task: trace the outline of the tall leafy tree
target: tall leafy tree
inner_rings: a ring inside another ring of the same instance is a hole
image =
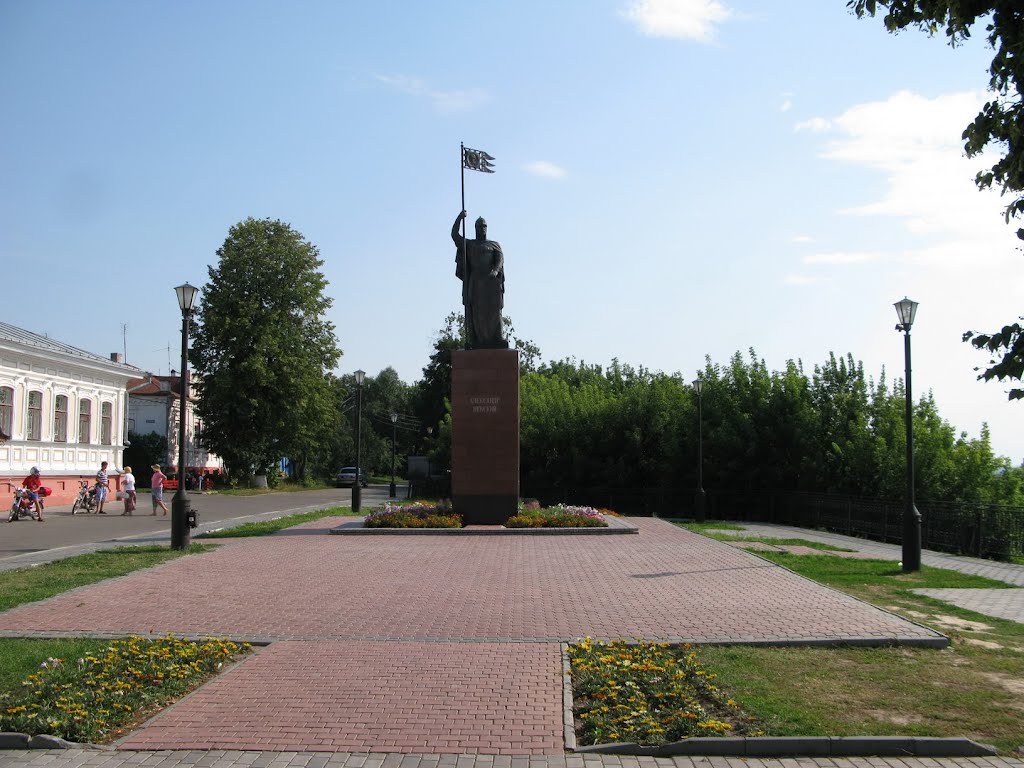
[[[190,359],[198,376],[199,411],[204,423],[204,439],[211,450],[223,457],[230,472],[243,475],[266,472],[280,457],[289,456],[302,462],[301,477],[307,459],[321,443],[320,424],[329,419],[334,403],[327,375],[341,357],[332,324],[323,317],[332,301],[324,295],[326,284],[318,249],[289,225],[278,220],[249,218],[233,226],[218,253],[219,263],[209,268],[209,283],[203,288]]]
[[[850,0],[847,4],[858,17],[874,16],[883,8],[886,29],[894,33],[909,27],[917,27],[933,35],[943,30],[951,46],[968,39],[976,25],[985,24],[988,45],[995,51],[989,69],[989,88],[991,97],[962,135],[967,155],[974,158],[992,144],[1002,153],[995,163],[977,174],[976,183],[980,189],[995,188],[1011,198],[1004,212],[1008,223],[1024,215],[1024,106],[1021,89],[1024,84],[1024,4],[1019,0]],[[979,378],[1020,381],[1024,375],[1024,332],[1020,323],[1009,323],[999,331],[988,333],[966,332],[963,337],[977,348],[988,351],[993,357]],[[1009,391],[1010,400],[1024,398],[1024,388],[1014,388]],[[1024,228],[1019,228],[1016,235],[1024,241]]]

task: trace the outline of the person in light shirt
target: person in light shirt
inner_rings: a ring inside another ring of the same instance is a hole
[[[162,500],[163,488],[166,477],[162,472],[160,465],[156,464],[151,466],[153,473],[151,480],[152,503],[153,509],[152,515],[156,516],[158,507],[162,508],[164,517],[168,514],[168,509]]]
[[[136,481],[130,466],[125,466],[123,472],[121,479],[124,505],[124,512],[122,512],[122,516],[126,515],[131,516],[136,508],[136,502],[137,498],[135,485]]]

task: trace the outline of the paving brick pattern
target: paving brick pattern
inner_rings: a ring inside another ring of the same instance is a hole
[[[326,753],[257,750],[249,751],[181,751],[97,752],[89,750],[30,750],[8,752],[2,756],[4,768],[1024,768],[1024,761],[1019,757],[952,758],[907,757],[833,758],[797,758],[659,757],[616,755],[505,756],[460,754]]]
[[[210,553],[188,557],[0,614],[0,635],[65,634],[116,636],[132,633],[224,636],[272,643],[137,730],[120,743],[120,750],[218,750],[230,760],[245,755],[402,752],[402,768],[421,765],[428,754],[512,757],[514,768],[536,768],[533,760],[562,759],[562,680],[559,641],[583,637],[709,642],[831,642],[845,640],[932,642],[941,635],[792,574],[751,554],[657,520],[635,520],[640,533],[627,536],[332,537],[327,531],[339,522],[329,518],[273,536],[231,541]],[[202,752],[157,752],[145,765],[172,765],[171,755]]]
[[[207,749],[260,750],[271,744],[276,751],[356,751],[533,755],[563,753],[560,646],[556,644],[526,644],[393,642],[285,641],[263,649],[122,741],[121,749]]]
[[[139,633],[214,634],[255,641],[310,639],[548,642],[584,637],[706,642],[824,642],[845,640],[929,642],[940,638],[931,631],[804,579],[748,553],[657,520],[636,519],[639,535],[599,537],[533,537],[328,536],[325,530],[337,524],[338,518],[322,520],[287,534],[232,542],[209,554],[193,556],[0,614],[0,634],[52,633]]]

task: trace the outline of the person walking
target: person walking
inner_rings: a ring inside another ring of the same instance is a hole
[[[107,469],[108,465],[108,461],[102,461],[100,470],[96,474],[96,483],[95,488],[96,492],[97,514],[106,514],[103,508],[106,500],[109,486],[108,475]]]
[[[125,466],[122,475],[122,491],[124,495],[124,511],[121,516],[127,515],[131,516],[135,510],[137,498],[135,485],[136,481],[130,466]]]
[[[156,517],[158,505],[162,510],[165,517],[168,513],[168,509],[162,500],[163,488],[166,477],[162,472],[159,464],[155,464],[151,466],[153,473],[151,480],[152,508],[153,507],[152,515]]]

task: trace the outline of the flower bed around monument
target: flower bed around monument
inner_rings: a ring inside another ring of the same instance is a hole
[[[580,506],[572,506],[560,504],[552,507],[542,508],[535,502],[519,504],[519,511],[517,515],[508,519],[505,525],[509,528],[563,528],[608,527],[602,514],[592,507]]]
[[[367,515],[363,521],[366,528],[461,528],[464,524],[463,516],[453,510],[451,501],[443,500],[439,502],[425,502],[421,501],[405,504],[387,502]],[[592,507],[560,505],[542,509],[537,502],[532,501],[520,502],[517,514],[506,521],[507,528],[566,528],[607,527],[603,514]]]
[[[387,502],[379,509],[368,514],[363,522],[366,528],[461,528],[463,524],[462,516],[452,511],[451,501],[443,500],[437,503],[427,502],[415,502],[408,504],[394,504]]]

